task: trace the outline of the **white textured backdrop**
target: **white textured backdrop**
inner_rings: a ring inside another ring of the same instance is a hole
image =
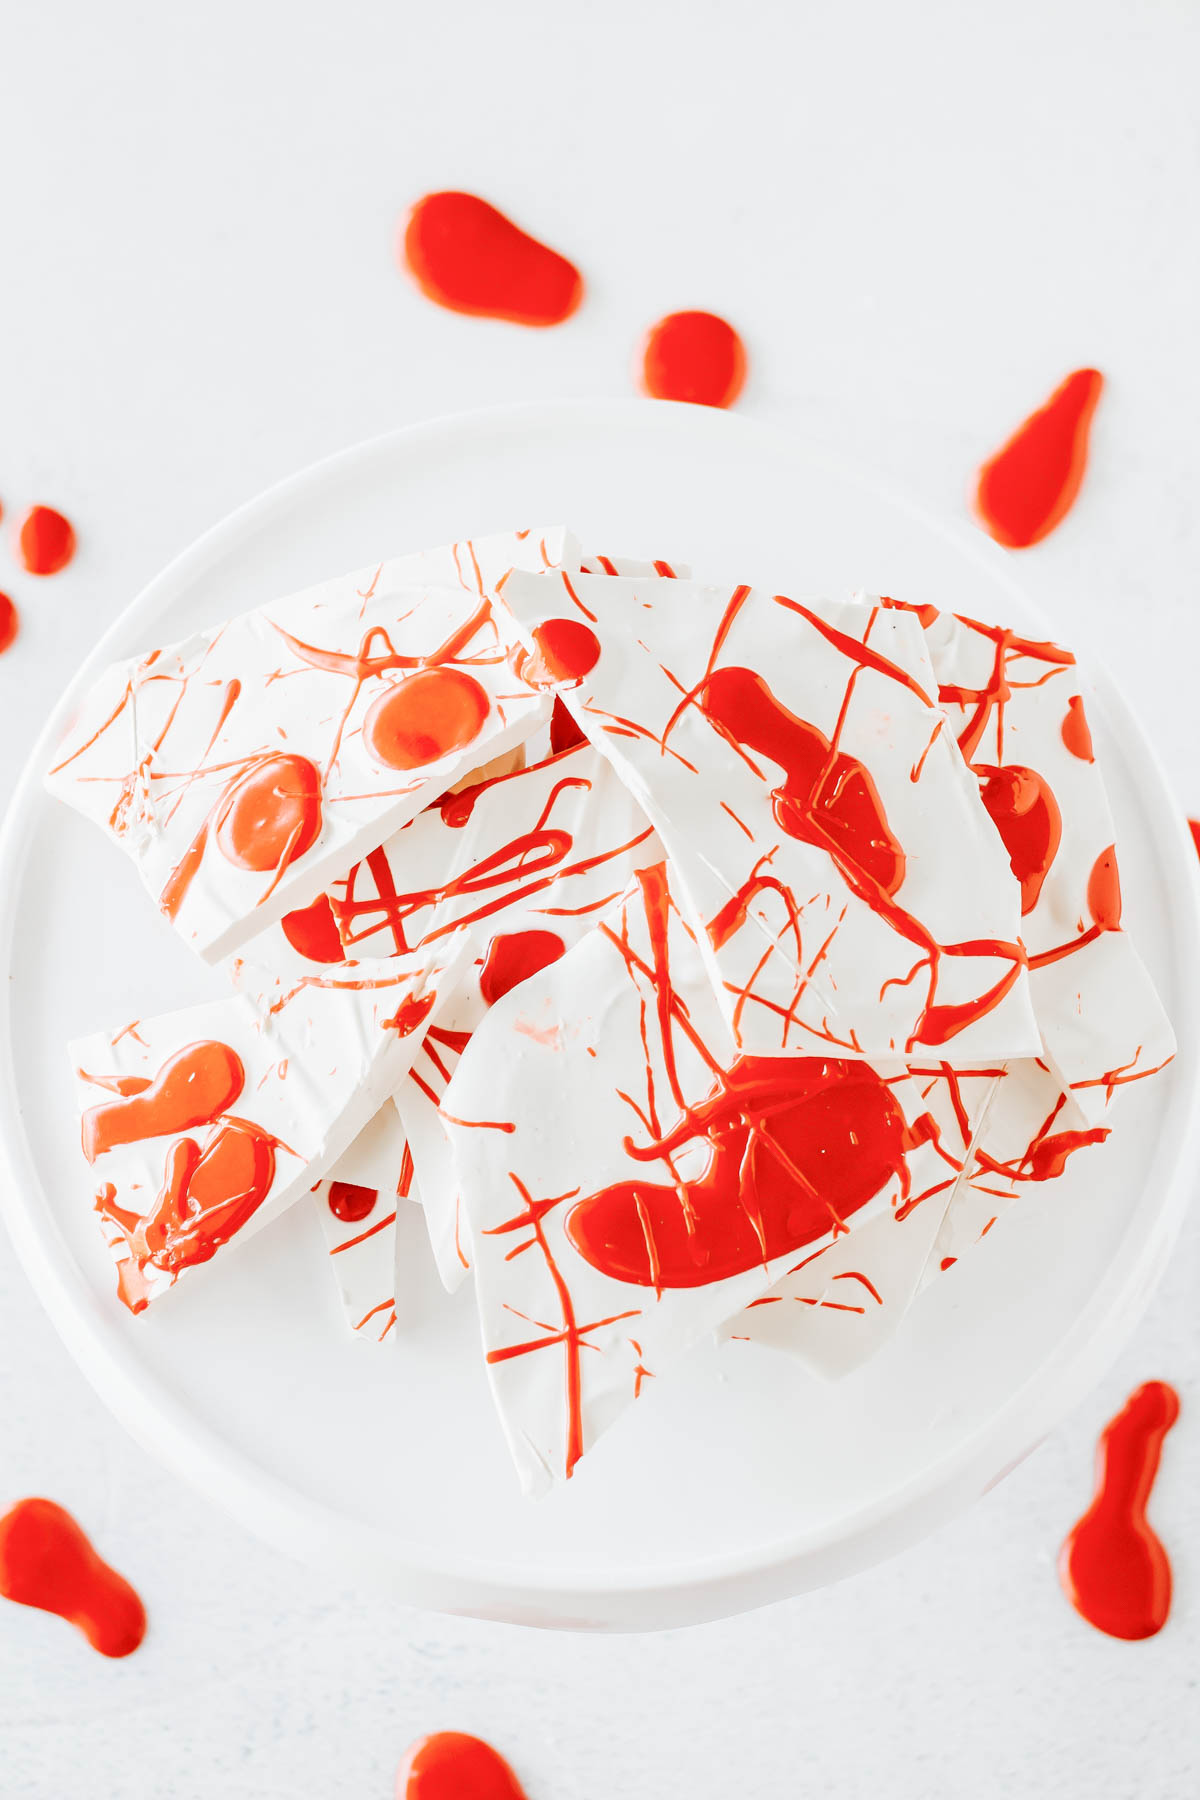
[[[1196,739],[1200,531],[1200,362],[1197,358],[1200,14],[1192,0],[873,3],[519,0],[470,4],[219,0],[185,11],[138,0],[46,0],[6,9],[0,70],[0,497],[10,517],[34,498],[60,505],[78,524],[82,552],[69,572],[39,586],[0,549],[0,582],[21,604],[25,632],[0,665],[0,763],[6,784],[50,698],[115,612],[175,551],[230,507],[309,459],[402,421],[504,399],[625,392],[640,330],[672,307],[712,306],[739,324],[753,360],[743,407],[851,451],[942,511],[960,509],[972,467],[1070,367],[1093,361],[1109,375],[1086,491],[1064,528],[1022,566],[1066,636],[1107,658],[1148,720],[1185,808],[1200,813]],[[106,1664],[55,1619],[0,1607],[0,1794],[7,1800],[384,1799],[407,1740],[438,1726],[481,1731],[512,1757],[534,1800],[749,1800],[810,1791],[836,1800],[1189,1799],[1200,1786],[1200,1357],[1195,1326],[1200,1220],[1194,1220],[1144,1326],[1098,1394],[974,1512],[891,1565],[824,1593],[718,1626],[638,1640],[552,1638],[403,1611],[294,1567],[206,1509],[130,1445],[62,1351],[8,1252],[0,1263],[0,1502],[42,1490],[69,1504],[147,1598],[152,1634],[128,1664]],[[1095,1432],[1133,1384],[1150,1375],[1175,1381],[1186,1409],[1168,1444],[1153,1516],[1176,1557],[1175,1614],[1156,1641],[1118,1645],[1085,1628],[1060,1597],[1052,1567],[1060,1538],[1087,1500]],[[575,320],[547,335],[437,313],[395,274],[391,238],[406,202],[433,186],[478,188],[584,266],[590,296]]]

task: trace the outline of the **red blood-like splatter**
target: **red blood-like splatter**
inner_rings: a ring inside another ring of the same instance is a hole
[[[396,1800],[525,1800],[524,1792],[510,1766],[489,1744],[475,1737],[455,1732],[442,1732],[421,1739],[409,1749],[397,1773]]]
[[[1070,753],[1079,759],[1089,763],[1094,762],[1094,753],[1090,729],[1087,720],[1082,696],[1072,695],[1068,701],[1068,709],[1061,724],[1061,735],[1064,745]]]
[[[907,1193],[906,1152],[914,1145],[898,1102],[869,1064],[821,1059],[744,1057],[718,1079],[710,1095],[659,1141],[626,1151],[639,1160],[659,1160],[707,1138],[709,1163],[701,1177],[687,1181],[685,1202],[678,1184],[623,1181],[574,1205],[566,1221],[566,1233],[583,1259],[610,1277],[662,1290],[707,1285],[792,1252],[830,1232],[868,1203],[894,1175]]]
[[[1027,547],[1041,541],[1062,521],[1077,496],[1086,466],[1090,423],[1103,387],[1103,377],[1095,369],[1081,369],[1068,376],[1044,406],[1030,416],[1008,442],[980,469],[975,503],[982,523],[996,541],[1010,548]]]
[[[1178,1416],[1180,1400],[1172,1388],[1158,1380],[1140,1386],[1101,1435],[1097,1453],[1095,1498],[1062,1546],[1058,1571],[1064,1591],[1083,1618],[1106,1634],[1131,1641],[1150,1637],[1162,1629],[1170,1610],[1172,1580],[1168,1555],[1146,1518],[1146,1509],[1160,1462],[1163,1440]]]
[[[10,647],[18,636],[20,619],[17,607],[8,595],[0,592],[0,655]]]
[[[981,779],[981,796],[1009,854],[1012,871],[1022,888],[1021,912],[1023,916],[1033,911],[1061,841],[1061,813],[1049,784],[1033,770],[1016,764],[997,767],[975,764],[974,771]]]
[[[285,937],[298,954],[311,961],[327,964],[343,963],[346,959],[329,897],[323,893],[306,908],[294,910],[283,917],[281,924]]]
[[[584,293],[581,272],[563,256],[524,232],[491,204],[470,193],[445,191],[429,194],[416,203],[407,220],[399,248],[401,260],[429,300],[457,312],[541,327],[559,324],[577,309]]]
[[[0,1594],[11,1601],[57,1614],[79,1628],[96,1651],[111,1658],[125,1657],[137,1649],[146,1634],[146,1615],[142,1601],[129,1583],[101,1559],[76,1521],[58,1504],[36,1496],[19,1501],[0,1520]]]
[[[366,1219],[374,1209],[378,1196],[378,1191],[370,1187],[339,1181],[334,1181],[329,1184],[327,1199],[330,1210],[334,1216],[344,1223],[357,1223]]]
[[[100,1078],[100,1085],[114,1084],[121,1098],[86,1109],[81,1120],[82,1149],[89,1163],[119,1145],[181,1132],[213,1121],[233,1104],[244,1086],[244,1070],[240,1058],[229,1046],[214,1040],[202,1040],[177,1051],[153,1077]]]
[[[1193,819],[1189,819],[1188,823],[1192,838],[1198,854],[1200,854],[1200,821]]]
[[[682,311],[665,316],[650,329],[642,349],[642,386],[651,397],[727,408],[736,401],[745,382],[746,356],[742,341],[732,326],[719,316],[703,311]]]
[[[487,692],[473,676],[452,668],[425,668],[386,689],[369,709],[363,727],[363,740],[374,759],[387,768],[410,769],[430,764],[474,741],[485,724],[490,706]]]
[[[168,1152],[163,1184],[151,1213],[141,1218],[117,1208],[106,1191],[97,1197],[96,1210],[125,1233],[133,1260],[142,1272],[148,1263],[169,1274],[210,1260],[247,1222],[269,1193],[275,1175],[275,1140],[250,1121],[235,1120],[221,1127],[203,1148],[190,1136],[176,1140]]]
[[[64,568],[72,559],[76,546],[74,528],[66,517],[54,509],[43,505],[35,505],[28,510],[17,531],[17,550],[22,564],[29,573],[44,576],[55,574]]]
[[[522,982],[562,957],[565,952],[565,943],[561,936],[551,931],[531,929],[515,933],[500,933],[491,941],[480,977],[480,990],[485,1003],[490,1006]]]
[[[217,809],[215,835],[218,848],[232,865],[258,872],[278,871],[302,856],[320,836],[322,822],[320,773],[313,762],[300,754],[277,754],[260,760],[230,786]]]

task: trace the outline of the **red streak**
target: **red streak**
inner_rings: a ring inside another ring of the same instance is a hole
[[[563,256],[520,229],[499,210],[475,195],[445,190],[427,195],[414,205],[406,223],[398,255],[428,299],[453,311],[540,327],[561,323],[577,309],[584,293],[581,272]]]
[[[524,1792],[507,1762],[486,1741],[458,1732],[442,1732],[421,1739],[408,1750],[396,1776],[396,1800],[525,1800]]]
[[[0,593],[0,654],[10,648],[18,635],[20,623],[18,609],[8,594]]]
[[[23,566],[29,573],[42,576],[52,575],[62,570],[72,559],[76,546],[75,530],[64,515],[49,507],[36,505],[29,509],[19,527],[17,535],[17,550]]]
[[[1061,736],[1064,745],[1072,755],[1088,763],[1094,762],[1093,744],[1082,697],[1078,695],[1071,695],[1068,701],[1068,709],[1061,724]]]
[[[181,1132],[213,1121],[233,1104],[244,1086],[244,1068],[234,1050],[217,1041],[203,1040],[181,1049],[162,1066],[154,1078],[136,1092],[85,1110],[81,1130],[83,1150],[89,1164],[118,1145]]]
[[[566,948],[564,941],[556,932],[531,929],[520,932],[498,934],[491,942],[479,980],[481,995],[489,1007],[521,983],[562,957]]]
[[[78,1627],[95,1650],[111,1658],[125,1657],[137,1649],[145,1636],[146,1616],[142,1601],[129,1583],[101,1559],[76,1521],[60,1506],[44,1497],[20,1500],[0,1520],[0,1594],[11,1601],[55,1613]]]
[[[378,1198],[378,1192],[374,1188],[334,1180],[329,1185],[327,1198],[330,1211],[336,1218],[345,1223],[360,1223],[370,1215]]]
[[[1198,855],[1200,855],[1200,821],[1189,819],[1188,823],[1194,844],[1197,850]]]
[[[652,397],[719,407],[730,407],[742,391],[746,374],[746,356],[742,341],[732,326],[719,316],[703,311],[684,311],[667,315],[650,328],[641,351],[643,390]]]
[[[1159,1465],[1163,1441],[1179,1414],[1179,1397],[1167,1384],[1154,1380],[1138,1388],[1100,1436],[1096,1465],[1096,1489],[1092,1504],[1065,1541],[1059,1559],[1059,1577],[1066,1594],[1082,1617],[1106,1634],[1130,1641],[1151,1637],[1163,1628],[1170,1610],[1172,1579],[1168,1555],[1146,1518],[1146,1509]]]
[[[1044,406],[1030,416],[1008,442],[980,469],[975,503],[982,523],[996,541],[1010,548],[1027,547],[1044,539],[1064,518],[1079,492],[1087,461],[1089,428],[1103,385],[1103,377],[1095,369],[1081,369],[1068,376]]]

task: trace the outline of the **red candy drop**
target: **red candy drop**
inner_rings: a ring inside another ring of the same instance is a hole
[[[429,194],[415,204],[406,223],[399,255],[426,297],[456,312],[542,327],[558,324],[575,312],[583,295],[583,278],[570,261],[523,231],[491,204],[470,193],[447,191]]]
[[[370,1187],[334,1180],[329,1185],[327,1198],[330,1211],[336,1218],[345,1223],[358,1223],[367,1218],[375,1206],[379,1191]]]
[[[385,689],[369,710],[363,725],[363,739],[371,755],[384,767],[403,770],[426,766],[469,744],[478,736],[489,714],[488,693],[474,677],[456,669],[435,667],[422,670]]]
[[[73,527],[64,515],[49,507],[35,504],[26,514],[17,531],[17,549],[22,564],[29,573],[44,576],[58,573],[71,561],[77,544]]]

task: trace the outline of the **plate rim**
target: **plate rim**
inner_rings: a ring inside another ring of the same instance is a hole
[[[1169,1258],[1190,1198],[1189,1170],[1200,1150],[1200,1095],[1195,1048],[1180,1022],[1179,1073],[1189,1079],[1173,1103],[1174,1147],[1160,1144],[1147,1186],[1166,1156],[1162,1198],[1152,1228],[1131,1247],[1132,1218],[1100,1283],[1039,1367],[988,1418],[919,1473],[830,1525],[716,1557],[643,1570],[614,1568],[559,1581],[553,1567],[512,1569],[469,1555],[422,1557],[396,1537],[360,1521],[348,1535],[339,1514],[265,1470],[158,1386],[131,1345],[112,1331],[48,1208],[16,1101],[10,983],[0,993],[0,1207],[21,1262],[57,1332],[98,1395],[142,1447],[258,1536],[299,1558],[384,1584],[402,1600],[438,1610],[567,1629],[644,1630],[713,1620],[844,1577],[907,1547],[1003,1478],[1098,1380],[1131,1335]],[[362,439],[285,476],[223,516],[167,563],[118,614],[71,678],[29,751],[0,829],[0,870],[20,876],[39,820],[43,767],[81,688],[136,630],[229,553],[248,526],[258,529],[309,489],[352,475],[355,467],[476,426],[547,429],[599,415],[657,429],[683,417],[698,437],[740,431],[833,472],[868,495],[899,508],[985,570],[1040,620],[1043,608],[1015,577],[1011,559],[968,523],[940,517],[855,460],[771,421],[666,401],[587,397],[491,406],[436,416]],[[1122,737],[1125,759],[1153,799],[1147,820],[1171,887],[1167,906],[1191,916],[1172,937],[1183,986],[1200,993],[1200,863],[1153,743],[1099,658],[1087,653],[1087,674]],[[0,882],[0,951],[9,967],[20,879]]]

